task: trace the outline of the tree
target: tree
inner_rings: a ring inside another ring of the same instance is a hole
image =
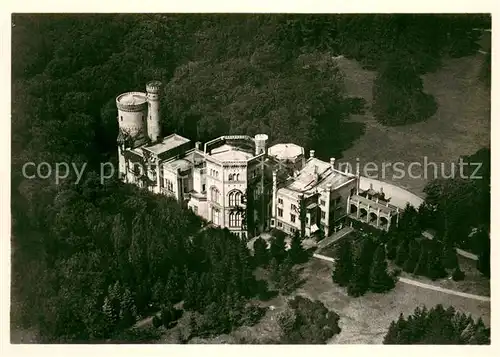
[[[445,268],[448,269],[455,269],[460,268],[459,265],[456,249],[452,246],[450,244],[446,244],[444,245],[443,254],[443,263]]]
[[[288,256],[283,262],[277,266],[277,271],[273,274],[275,281],[276,286],[282,294],[288,294],[296,288],[299,281],[300,277],[296,270],[294,269],[292,260]]]
[[[456,281],[460,281],[464,279],[465,277],[465,273],[462,271],[461,271],[459,266],[457,266],[453,272],[452,277],[453,280]]]
[[[408,258],[408,242],[406,241],[401,241],[398,246],[397,251],[395,262],[398,266],[402,266],[404,263]]]
[[[388,126],[407,124],[421,121],[427,119],[435,113],[437,109],[437,104],[433,97],[423,92],[423,83],[415,67],[405,58],[395,54],[394,58],[388,59],[380,69],[377,76],[374,81],[372,110],[376,119],[381,123]]]
[[[421,243],[420,255],[417,262],[414,272],[413,272],[415,275],[426,276],[428,275],[428,268],[429,268],[428,264],[429,254],[426,242],[425,241]]]
[[[420,244],[416,241],[414,240],[410,243],[409,248],[409,253],[408,257],[403,266],[404,271],[409,273],[413,273],[418,262],[418,261],[420,254]]]
[[[288,250],[288,255],[293,263],[296,264],[304,262],[304,261],[307,257],[306,256],[306,252],[303,247],[302,244],[300,236],[297,231],[292,237],[289,252]]]
[[[134,299],[130,290],[126,288],[123,293],[121,299],[120,313],[120,317],[121,321],[124,326],[129,326],[136,322],[137,316],[137,311]]]
[[[172,304],[168,302],[162,306],[161,311],[161,321],[163,325],[167,328],[169,327],[172,322],[176,320],[176,311]]]
[[[335,260],[333,269],[332,274],[332,278],[333,282],[341,286],[348,286],[354,268],[353,259],[353,253],[351,241],[346,239],[340,242],[339,247],[335,255]]]
[[[286,251],[285,235],[281,233],[275,232],[277,233],[276,235],[271,241],[270,249],[271,257],[277,260],[278,263],[281,263],[285,258],[287,254]]]
[[[365,268],[362,261],[358,257],[355,261],[352,274],[348,285],[347,286],[347,292],[349,296],[357,297],[361,296],[365,294],[369,287],[369,282],[365,272]]]
[[[267,247],[267,243],[263,238],[259,237],[254,242],[253,248],[254,250],[254,261],[256,266],[267,266],[269,263],[270,259],[270,255],[269,251]]]
[[[374,261],[371,268],[370,275],[370,290],[374,292],[381,293],[389,290],[394,287],[394,281],[387,271],[387,263],[386,259],[385,248],[383,245],[379,245],[376,250],[374,254]]]
[[[401,313],[397,322],[393,321],[390,325],[383,342],[385,344],[490,344],[490,331],[484,325],[480,318],[476,323],[472,318],[459,313],[452,307],[446,310],[441,305],[437,305],[428,311],[424,308],[417,307],[406,319]]]
[[[446,270],[444,268],[442,261],[442,248],[440,248],[439,244],[432,241],[432,243],[429,251],[428,270],[428,277],[434,280],[442,278],[447,276]]]

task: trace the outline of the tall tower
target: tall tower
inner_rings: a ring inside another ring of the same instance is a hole
[[[160,121],[160,110],[159,95],[162,85],[161,81],[152,81],[146,84],[147,95],[148,109],[147,128],[147,132],[150,140],[154,142],[159,140],[161,136]]]
[[[258,154],[266,153],[266,149],[268,137],[268,135],[264,134],[258,134],[254,136],[255,148],[255,155],[260,155]]]
[[[129,92],[119,95],[116,99],[116,103],[118,111],[118,121],[120,132],[122,135],[133,138],[137,138],[144,137],[145,133],[145,120],[147,113],[147,98],[146,93],[140,92]]]

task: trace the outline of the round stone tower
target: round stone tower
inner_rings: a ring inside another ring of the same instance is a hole
[[[124,134],[133,137],[141,136],[145,134],[145,126],[147,111],[147,98],[146,93],[140,92],[128,92],[120,95],[116,98],[116,103],[118,111],[118,120],[120,131]]]
[[[146,84],[147,95],[148,109],[147,128],[147,132],[149,137],[151,141],[156,142],[161,138],[160,119],[160,106],[159,97],[162,86],[162,83],[159,81],[152,81]]]
[[[254,136],[255,148],[255,155],[259,155],[266,152],[266,148],[268,137],[268,135],[264,134],[258,134]]]

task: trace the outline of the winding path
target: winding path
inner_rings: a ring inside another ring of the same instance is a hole
[[[399,277],[399,281],[403,283],[415,286],[448,294],[462,297],[481,301],[485,301],[490,302],[491,297],[466,293],[449,289],[443,288],[433,285],[424,283],[414,280],[402,277]],[[313,254],[313,257],[320,259],[325,261],[334,262],[334,259],[320,254]]]

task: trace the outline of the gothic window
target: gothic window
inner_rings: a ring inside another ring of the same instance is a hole
[[[241,220],[242,222],[241,213],[239,212],[231,212],[229,216],[229,223],[230,227],[241,227]]]
[[[212,207],[211,211],[212,221],[215,225],[219,225],[220,219],[220,210],[214,207]]]
[[[236,206],[240,204],[241,202],[242,195],[241,192],[237,191],[232,191],[234,192],[229,193],[229,206]]]
[[[211,190],[211,201],[218,203],[219,202],[219,198],[220,194],[217,188],[216,187],[212,187]]]
[[[169,192],[173,192],[173,182],[167,179],[165,179],[165,186]]]

